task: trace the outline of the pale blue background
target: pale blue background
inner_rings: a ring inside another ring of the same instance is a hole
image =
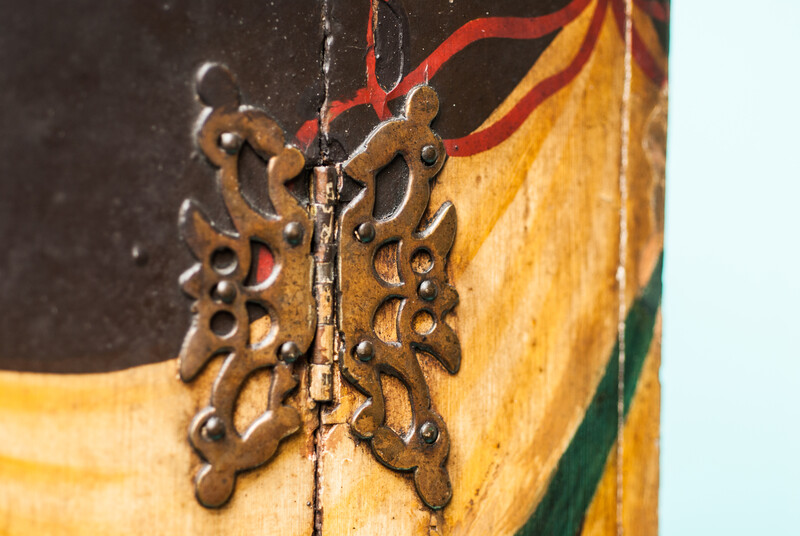
[[[665,536],[800,534],[800,312],[800,133],[800,2],[785,0],[685,0],[672,3],[664,293],[663,386],[660,526]]]

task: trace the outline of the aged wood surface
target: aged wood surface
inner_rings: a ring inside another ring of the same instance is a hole
[[[36,535],[245,534],[308,534],[313,521],[313,430],[316,426],[315,413],[305,412],[302,431],[283,442],[275,459],[265,467],[238,477],[237,491],[229,505],[219,510],[204,509],[195,501],[193,477],[200,460],[188,447],[186,437],[189,424],[197,408],[205,404],[208,385],[216,374],[219,362],[197,379],[206,384],[198,391],[189,390],[177,379],[177,361],[170,361],[102,375],[50,375],[1,371],[0,377],[0,534]],[[269,373],[247,384],[236,420],[247,423],[263,411],[263,394],[268,386]],[[301,388],[291,401],[297,406],[310,404]]]
[[[495,148],[470,157],[451,157],[433,189],[431,207],[452,199],[458,211],[459,228],[449,267],[461,297],[455,320],[464,351],[461,370],[451,378],[431,360],[424,360],[435,406],[451,427],[452,445],[448,464],[454,487],[452,503],[439,513],[427,510],[415,496],[411,482],[374,463],[365,445],[355,445],[347,430],[346,420],[363,398],[345,385],[338,394],[339,406],[323,414],[319,490],[324,534],[489,534],[553,534],[548,525],[527,524],[551,484],[551,479],[586,412],[610,359],[616,360],[619,315],[620,217],[626,215],[624,311],[628,309],[655,272],[659,273],[662,236],[663,171],[653,159],[665,151],[659,129],[665,127],[665,103],[660,103],[662,90],[634,64],[631,75],[630,140],[625,188],[626,212],[621,211],[620,156],[625,44],[614,19],[613,7],[596,1],[560,33],[513,92],[483,125],[491,125],[517,103],[535,84],[557,72],[577,54],[598,10],[607,9],[592,56],[575,79],[530,115],[516,132]],[[658,440],[658,345],[656,341],[624,431],[622,468],[616,462],[617,442],[611,447],[605,475],[586,518],[586,530],[606,534],[624,530],[637,535],[657,532]],[[642,37],[657,51],[657,38],[652,30]],[[585,483],[589,499],[595,494],[590,478]],[[568,515],[555,507],[552,517]],[[617,493],[618,476],[623,483],[622,493]],[[571,508],[567,497],[559,508]],[[573,515],[582,523],[583,510]],[[617,426],[613,412],[609,426]]]
[[[519,124],[485,143],[480,136],[444,139],[450,157],[433,185],[430,207],[452,200],[458,213],[458,230],[447,268],[461,300],[448,321],[459,333],[463,356],[460,372],[450,376],[431,356],[420,356],[434,406],[447,423],[452,444],[447,464],[453,487],[452,501],[441,511],[424,507],[409,477],[378,464],[367,444],[353,437],[347,421],[364,398],[333,370],[333,403],[319,407],[309,398],[305,365],[297,371],[302,383],[289,400],[304,415],[301,432],[284,440],[270,464],[240,476],[232,502],[218,510],[205,509],[196,503],[192,478],[200,462],[185,440],[190,419],[204,403],[220,362],[213,363],[190,389],[179,381],[174,356],[149,357],[146,365],[95,374],[52,374],[0,371],[0,534],[288,534],[525,534],[657,534],[660,313],[666,108],[666,55],[653,20],[669,20],[657,2],[632,2],[633,33],[628,37],[630,71],[626,72],[625,2],[621,0],[573,0],[560,9],[570,14],[518,83],[471,134],[487,131],[511,117],[521,116]],[[320,151],[336,161],[378,120],[368,123],[358,109],[334,121],[336,103],[326,102],[321,123],[311,118],[295,135],[308,156]],[[411,409],[402,383],[386,378],[388,422],[399,431],[408,426]],[[263,410],[268,375],[256,375],[246,386],[236,423],[246,423]],[[393,338],[392,309],[379,314],[378,337]],[[333,74],[331,102],[350,73]],[[316,145],[317,130],[329,133],[334,143]],[[392,251],[386,251],[377,266],[392,265]],[[348,3],[334,7],[350,16]],[[538,103],[519,115],[532,99]]]
[[[620,523],[624,534],[658,534],[658,460],[659,430],[657,417],[660,410],[660,386],[658,378],[658,370],[660,363],[660,332],[653,340],[636,391],[631,410],[624,427],[622,481],[622,520],[618,519],[618,469],[616,443],[607,463],[600,483],[586,514],[581,534],[585,536],[615,534]],[[659,318],[656,330],[661,330]]]

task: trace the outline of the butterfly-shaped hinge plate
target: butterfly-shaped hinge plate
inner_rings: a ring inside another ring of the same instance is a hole
[[[449,284],[445,261],[454,241],[456,229],[456,210],[451,202],[444,203],[428,221],[423,222],[429,201],[431,181],[443,166],[446,155],[442,141],[428,126],[438,111],[438,96],[429,86],[418,86],[410,92],[405,103],[404,116],[385,121],[376,128],[361,149],[345,163],[343,172],[365,187],[342,212],[338,277],[339,299],[339,323],[344,341],[341,363],[342,374],[369,399],[356,410],[351,420],[352,431],[358,436],[369,441],[374,454],[383,464],[396,470],[412,472],[418,493],[429,507],[441,508],[450,500],[451,486],[445,464],[449,449],[449,436],[443,418],[433,409],[429,388],[419,361],[420,351],[432,355],[452,374],[459,370],[461,355],[458,337],[444,319],[459,301],[455,288]],[[376,174],[399,156],[404,160],[408,170],[408,183],[404,198],[388,218],[375,218]],[[388,426],[381,375],[390,375],[400,380],[408,390],[413,422],[406,433],[400,433]],[[376,329],[379,311],[392,301],[396,304],[396,338],[381,337]],[[397,277],[384,278],[375,266],[383,248],[392,247],[391,262],[396,264]]]
[[[449,435],[443,419],[433,408],[430,391],[419,361],[420,352],[434,356],[451,374],[458,371],[461,357],[458,337],[445,320],[459,299],[448,279],[445,261],[456,235],[456,208],[448,201],[427,219],[431,182],[447,158],[442,141],[429,127],[438,110],[438,96],[429,86],[418,86],[408,93],[403,115],[381,123],[348,161],[329,170],[341,170],[363,187],[338,215],[334,183],[323,180],[309,207],[303,207],[284,185],[302,171],[305,162],[299,150],[285,144],[283,132],[263,111],[241,105],[238,89],[231,74],[222,66],[209,64],[200,71],[197,94],[206,106],[197,131],[198,147],[217,170],[217,179],[234,231],[221,230],[207,219],[197,204],[188,199],[181,208],[180,227],[184,238],[198,262],[180,277],[184,291],[193,298],[193,321],[180,352],[180,377],[191,383],[213,358],[224,360],[213,386],[208,406],[199,411],[190,425],[189,440],[205,462],[195,477],[198,502],[208,507],[222,506],[232,495],[237,474],[267,462],[275,453],[280,441],[300,428],[300,412],[283,401],[296,384],[292,363],[312,347],[311,376],[328,382],[331,357],[338,346],[341,375],[367,397],[351,418],[352,433],[367,441],[378,460],[394,470],[411,472],[419,495],[430,508],[443,508],[453,493],[445,465],[449,449]],[[235,406],[244,382],[254,371],[266,368],[273,373],[265,411],[241,433],[234,426]],[[266,213],[252,207],[242,194],[238,164],[245,145],[267,162],[266,187],[275,212]],[[399,156],[409,168],[406,192],[391,215],[375,217],[376,175]],[[387,423],[386,402],[380,376],[394,376],[406,386],[413,419],[407,432],[394,431]],[[376,325],[377,314],[391,302],[396,304],[392,341],[382,337]],[[388,247],[393,247],[396,277],[387,280],[376,268],[376,258]],[[256,255],[269,255],[272,269],[264,274]],[[329,388],[310,398],[327,403]],[[261,311],[254,321],[252,310]],[[331,174],[320,172],[318,180]]]
[[[205,65],[198,77],[198,95],[206,107],[197,130],[198,145],[211,164],[218,168],[217,179],[234,231],[221,230],[208,220],[196,203],[188,199],[181,208],[179,229],[198,262],[181,276],[182,289],[195,300],[192,306],[193,319],[179,356],[180,377],[187,382],[194,380],[213,357],[225,358],[212,389],[209,405],[197,413],[189,429],[189,441],[206,462],[196,474],[196,494],[201,505],[219,507],[232,496],[237,473],[261,465],[273,456],[280,441],[300,428],[300,412],[282,402],[297,383],[292,371],[294,361],[308,350],[314,336],[315,304],[312,292],[313,260],[309,252],[313,227],[309,215],[283,185],[303,171],[304,159],[300,151],[285,144],[283,132],[263,111],[240,105],[239,91],[230,73],[222,65]],[[242,194],[239,179],[239,159],[246,144],[266,162],[267,190],[275,212],[269,215],[253,208]],[[241,433],[234,426],[235,406],[244,383],[253,372],[266,368],[273,372],[265,411]],[[272,256],[272,267],[268,274],[259,269],[257,255]]]

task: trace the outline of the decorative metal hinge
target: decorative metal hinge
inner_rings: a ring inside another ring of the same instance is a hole
[[[281,439],[300,428],[299,411],[282,403],[296,383],[292,373],[293,362],[307,351],[314,337],[315,303],[312,291],[313,262],[309,252],[312,230],[310,217],[283,185],[302,171],[305,161],[299,150],[285,145],[282,131],[264,112],[240,105],[238,88],[229,72],[221,66],[208,65],[199,73],[198,94],[207,107],[197,132],[198,145],[210,162],[219,169],[218,180],[224,201],[236,232],[224,232],[213,226],[194,202],[187,200],[181,209],[180,226],[184,238],[199,262],[180,277],[184,291],[196,299],[192,307],[194,318],[180,353],[180,377],[191,382],[212,358],[224,355],[224,361],[212,389],[210,404],[196,415],[189,430],[189,440],[206,462],[196,476],[196,494],[203,506],[220,506],[232,496],[237,472],[263,464],[274,454]],[[267,189],[276,214],[265,215],[254,209],[242,196],[238,175],[239,158],[245,143],[267,162]],[[273,368],[267,410],[241,434],[234,427],[234,412],[238,394],[248,376],[257,369]],[[254,255],[270,255],[274,260],[271,272],[263,275],[252,269]]]
[[[438,111],[438,97],[430,87],[420,86],[410,92],[405,107],[405,117],[389,120],[378,126],[361,150],[344,165],[344,172],[366,187],[342,212],[338,284],[340,292],[339,320],[346,347],[341,364],[344,376],[369,398],[352,416],[351,425],[355,434],[370,441],[373,452],[380,461],[394,469],[413,472],[416,487],[424,502],[434,508],[442,508],[450,499],[451,487],[444,463],[449,450],[449,438],[443,419],[432,409],[429,389],[418,360],[417,351],[431,353],[453,374],[460,366],[460,347],[456,334],[444,321],[444,316],[458,303],[456,291],[448,282],[444,261],[454,241],[456,226],[455,207],[446,202],[426,226],[419,229],[430,198],[430,181],[443,166],[445,153],[441,139],[430,130],[429,124]],[[395,214],[384,220],[374,219],[375,175],[398,155],[404,159],[409,171],[407,192]],[[408,433],[402,436],[386,425],[385,402],[380,378],[381,374],[388,374],[401,380],[409,390],[413,421]],[[395,300],[396,340],[379,337],[375,324],[379,309],[388,305]],[[384,279],[374,267],[379,250],[393,247],[390,263],[396,264],[397,277]]]
[[[233,493],[237,473],[263,464],[273,456],[281,440],[300,428],[300,412],[283,401],[297,383],[292,364],[310,349],[310,398],[320,403],[332,401],[331,368],[339,349],[342,376],[368,398],[350,419],[353,434],[368,441],[377,459],[392,469],[412,472],[418,493],[428,506],[441,509],[450,499],[451,487],[445,464],[450,442],[443,418],[433,409],[429,388],[418,359],[418,352],[434,355],[451,374],[458,371],[461,353],[457,335],[444,319],[457,303],[457,293],[449,282],[444,264],[456,234],[455,207],[448,201],[425,223],[432,179],[443,166],[446,155],[440,138],[428,126],[438,111],[438,97],[430,87],[420,86],[408,93],[404,115],[381,123],[357,152],[341,167],[317,168],[312,178],[309,207],[303,207],[284,185],[303,171],[304,159],[298,150],[285,144],[283,132],[264,112],[240,104],[239,92],[231,74],[221,65],[207,65],[199,73],[197,91],[206,108],[197,131],[198,146],[218,172],[219,187],[235,230],[219,230],[190,199],[181,208],[180,229],[198,262],[180,277],[184,291],[194,298],[192,323],[180,353],[180,377],[190,383],[216,356],[224,360],[212,389],[209,405],[199,411],[190,425],[189,440],[205,462],[196,477],[196,498],[207,508],[223,505]],[[234,410],[243,384],[253,372],[264,367],[273,371],[265,412],[240,433],[234,425]],[[399,156],[403,158],[409,170],[407,192],[390,216],[375,218],[375,175]],[[266,161],[266,188],[275,213],[263,213],[251,206],[241,193],[239,160],[245,145]],[[412,408],[412,427],[402,435],[387,425],[381,378],[383,374],[396,377],[407,386]],[[337,215],[337,184],[341,182],[341,170],[363,187],[359,194]],[[393,327],[391,336],[377,324],[378,319]],[[376,264],[391,265],[390,276],[376,268]]]

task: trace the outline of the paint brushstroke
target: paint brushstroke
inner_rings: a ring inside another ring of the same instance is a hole
[[[607,367],[581,423],[557,465],[544,496],[531,517],[517,532],[516,536],[573,536],[579,532],[585,515],[601,479],[606,462],[617,438],[617,385],[619,365],[619,348],[616,344],[609,358]],[[626,356],[624,367],[624,416],[628,413],[645,360],[653,338],[657,314],[661,302],[663,251],[649,281],[631,306],[626,318],[625,344]]]

